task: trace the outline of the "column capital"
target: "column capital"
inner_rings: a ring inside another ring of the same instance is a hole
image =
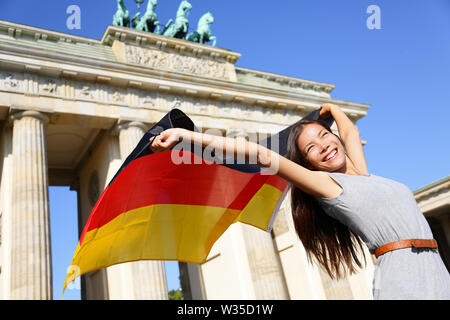
[[[138,128],[145,132],[147,132],[148,129],[145,123],[139,121],[129,120],[124,120],[120,119],[112,129],[111,132],[112,135],[119,136],[120,132],[120,131],[125,130],[129,128]]]
[[[49,116],[42,112],[33,110],[25,110],[23,111],[17,111],[9,115],[9,122],[12,123],[16,120],[20,120],[26,117],[31,117],[39,120],[43,122],[44,125],[47,125],[50,119]]]

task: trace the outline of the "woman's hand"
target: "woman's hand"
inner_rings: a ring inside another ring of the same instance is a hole
[[[326,104],[321,105],[321,109],[319,115],[320,118],[327,118],[331,116],[332,114],[332,109],[334,108],[338,108],[340,107],[334,104],[328,103],[324,103]]]
[[[172,128],[166,130],[162,132],[158,135],[150,139],[150,141],[153,141],[150,146],[150,148],[154,153],[171,149],[175,145],[183,139],[185,135],[185,130],[180,128]]]

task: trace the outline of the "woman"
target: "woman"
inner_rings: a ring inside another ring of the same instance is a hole
[[[151,149],[156,152],[170,149],[181,140],[185,140],[241,156],[257,160],[259,166],[275,168],[277,174],[291,183],[292,214],[296,231],[304,246],[310,259],[313,255],[331,277],[341,278],[345,270],[353,274],[362,264],[358,257],[358,249],[362,248],[362,240],[377,257],[373,286],[374,299],[450,299],[450,276],[436,248],[432,233],[409,188],[395,181],[368,173],[358,129],[338,106],[331,104],[323,104],[319,115],[323,119],[331,115],[336,121],[340,138],[332,133],[324,121],[302,121],[291,130],[288,140],[288,151],[287,158],[257,144],[241,140],[204,134],[183,129],[168,129],[153,139]]]

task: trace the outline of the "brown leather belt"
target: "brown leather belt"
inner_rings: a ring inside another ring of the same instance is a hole
[[[398,249],[412,247],[426,247],[433,248],[433,249],[437,248],[437,242],[433,239],[410,239],[406,240],[402,240],[389,243],[386,244],[379,247],[375,250],[375,254],[376,258],[377,258],[387,252]]]

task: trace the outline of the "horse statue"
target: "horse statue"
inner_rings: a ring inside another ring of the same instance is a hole
[[[131,28],[136,28],[139,23],[141,19],[140,12],[137,12],[133,17],[131,21]]]
[[[117,0],[117,6],[118,8],[116,13],[114,14],[113,19],[113,25],[116,26],[129,27],[130,21],[130,16],[129,12],[126,8],[124,2],[124,0]]]
[[[176,19],[174,24],[172,19],[170,19],[160,34],[170,37],[182,39],[187,35],[189,23],[187,17],[189,13],[193,6],[187,1],[183,0],[180,5],[178,9]]]
[[[145,13],[137,24],[136,27],[137,30],[143,31],[159,33],[160,29],[160,24],[157,18],[157,16],[155,12],[155,8],[157,5],[157,0],[149,0],[147,7],[147,9]],[[156,32],[155,31],[156,28]]]
[[[191,33],[187,36],[187,40],[190,41],[197,42],[203,44],[209,41],[213,41],[212,46],[216,46],[216,37],[211,35],[211,31],[210,26],[214,21],[214,18],[211,12],[208,12],[205,14],[199,19],[198,26],[197,30]]]

